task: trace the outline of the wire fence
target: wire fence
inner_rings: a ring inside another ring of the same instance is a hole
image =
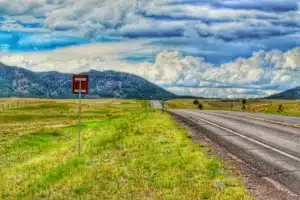
[[[1,101],[0,99],[0,110],[12,109],[26,106],[27,105],[40,103],[43,102],[39,99],[32,99],[28,100],[18,99],[16,100],[3,100]]]

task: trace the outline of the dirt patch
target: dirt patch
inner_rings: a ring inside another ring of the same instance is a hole
[[[215,151],[213,153],[218,155],[224,162],[231,166],[232,170],[236,175],[244,177],[245,182],[245,186],[250,194],[256,199],[267,200],[300,200],[300,197],[295,194],[277,182],[273,180],[268,177],[264,177],[260,171],[252,166],[248,163],[237,157],[231,152],[226,148],[220,145],[206,137],[201,131],[198,126],[182,117],[177,115],[172,115],[173,119],[177,121],[180,126],[186,129],[191,133],[191,137],[194,142],[198,143],[202,146],[206,146],[211,148]]]

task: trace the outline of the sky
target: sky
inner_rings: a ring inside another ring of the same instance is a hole
[[[207,97],[237,98],[246,97],[263,97],[289,89],[300,85],[300,0],[113,0],[14,0],[14,4],[9,0],[0,0],[0,62],[6,64],[25,68],[34,71],[54,71],[73,73],[86,72],[90,70],[112,70],[136,74],[172,92],[182,95],[193,95]]]

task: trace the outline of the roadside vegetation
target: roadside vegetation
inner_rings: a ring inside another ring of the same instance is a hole
[[[193,109],[216,110],[226,110],[252,112],[258,112],[271,114],[275,114],[300,117],[300,101],[290,100],[235,100],[231,101],[223,100],[217,100],[195,99],[178,99],[174,100],[170,100],[165,103],[166,108],[171,109]]]
[[[157,110],[148,109],[146,101],[120,100],[89,100],[83,101],[82,148],[82,154],[78,157],[76,147],[77,125],[76,127],[77,114],[76,101],[53,100],[49,101],[41,100],[17,108],[0,110],[0,199],[6,200],[25,199],[152,199],[219,199],[234,200],[251,199],[246,194],[241,177],[237,177],[216,157],[209,155],[210,150],[193,143],[184,129],[179,128],[169,115]]]

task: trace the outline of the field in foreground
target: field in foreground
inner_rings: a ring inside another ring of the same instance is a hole
[[[277,114],[291,116],[296,116],[300,117],[300,101],[278,100],[250,100],[252,101],[247,101],[244,112],[257,112],[273,114]],[[223,110],[242,111],[243,106],[241,101],[239,102],[223,102],[219,100],[215,100],[197,99],[202,105],[204,110]],[[166,102],[165,107],[171,109],[198,109],[198,105],[193,105],[194,99],[177,99],[175,100],[171,100]],[[278,112],[279,105],[283,105],[283,112]]]
[[[226,199],[230,200],[239,199],[250,199],[245,194],[245,190],[242,184],[242,179],[233,176],[227,168],[217,158],[208,156],[209,149],[201,148],[190,140],[185,130],[179,128],[169,115],[157,111],[146,109],[146,102],[141,101],[119,100],[107,101],[102,102],[84,102],[82,134],[82,155],[77,157],[76,140],[77,128],[73,124],[76,117],[76,109],[73,101],[62,101],[36,102],[17,108],[0,111],[1,115],[0,144],[0,199],[119,199]],[[223,190],[216,186],[216,180],[223,184]]]

